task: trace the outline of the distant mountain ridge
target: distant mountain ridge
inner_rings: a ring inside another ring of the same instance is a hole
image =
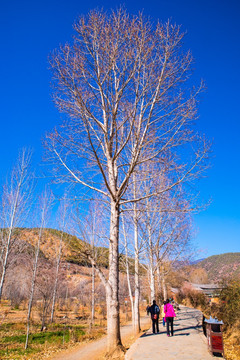
[[[223,279],[224,278],[229,278],[240,277],[240,252],[237,252],[233,253],[226,253],[218,255],[214,255],[207,258],[199,262],[195,265],[193,266],[200,267],[206,270],[210,282],[215,282],[215,283]]]
[[[195,265],[203,261],[204,260],[206,259],[204,258],[200,258],[202,259],[198,259],[190,262],[190,265]]]

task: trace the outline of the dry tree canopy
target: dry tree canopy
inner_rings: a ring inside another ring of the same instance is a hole
[[[196,98],[203,85],[191,90],[186,82],[191,74],[192,54],[183,51],[181,42],[184,35],[178,26],[169,22],[153,24],[142,16],[130,16],[125,10],[121,9],[109,15],[101,11],[91,11],[89,15],[80,17],[74,26],[75,35],[71,44],[66,44],[53,54],[50,61],[53,73],[53,84],[55,88],[55,101],[59,109],[68,114],[69,118],[60,132],[56,131],[50,136],[54,151],[67,173],[76,181],[112,197],[114,192],[110,184],[115,182],[118,199],[122,195],[131,174],[137,166],[147,161],[157,158],[162,162],[171,161],[181,145],[198,142],[193,149],[196,172],[201,170],[200,162],[206,157],[207,145],[203,139],[199,144],[199,138],[192,128],[192,122],[196,117]],[[99,176],[99,169],[107,191],[102,190],[98,176],[94,179],[96,169]],[[183,165],[182,170],[192,174],[192,159],[187,171]],[[92,181],[89,185],[89,174],[92,170]],[[81,163],[81,173],[79,166],[79,158]],[[87,167],[88,175],[84,174]]]

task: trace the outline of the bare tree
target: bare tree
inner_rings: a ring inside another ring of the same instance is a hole
[[[43,331],[46,326],[48,317],[50,315],[52,298],[53,294],[53,288],[55,280],[55,275],[53,271],[52,265],[48,266],[49,264],[43,262],[39,267],[38,275],[36,279],[36,295],[39,300],[40,298],[40,302],[38,302],[38,307],[39,313],[41,320],[41,327],[40,331]]]
[[[158,157],[162,162],[169,161],[176,156],[180,159],[182,145],[190,144],[194,152],[191,159],[184,153],[184,159],[188,159],[186,163],[182,163],[172,180],[168,185],[169,189],[188,178],[194,177],[202,171],[208,148],[205,140],[199,139],[192,129],[192,122],[196,115],[196,98],[201,88],[189,92],[185,81],[189,78],[192,57],[190,52],[184,53],[181,49],[182,34],[179,26],[159,23],[154,28],[150,21],[143,20],[142,15],[131,17],[124,11],[120,9],[109,16],[100,11],[93,11],[86,17],[81,17],[75,25],[76,33],[72,47],[67,44],[54,54],[51,61],[56,89],[55,100],[60,110],[65,112],[70,116],[61,131],[56,130],[49,137],[48,146],[60,165],[57,169],[57,175],[61,180],[74,182],[100,194],[108,200],[111,213],[109,245],[109,275],[106,285],[108,329],[108,350],[121,349],[119,310],[119,214],[122,205],[137,199],[125,197],[129,182],[135,169],[143,163]]]
[[[108,223],[107,214],[104,207],[100,201],[96,199],[94,201],[90,201],[88,205],[88,210],[86,216],[78,208],[72,217],[73,219],[73,230],[84,242],[79,243],[75,244],[71,244],[73,248],[77,249],[77,253],[79,250],[82,254],[90,263],[92,267],[91,282],[91,312],[90,329],[94,323],[95,311],[95,285],[96,267],[100,270],[106,260],[104,257],[106,257],[106,251],[103,251],[107,244],[109,238],[107,234],[106,227],[106,223]],[[84,203],[84,207],[86,207],[86,203]],[[79,244],[81,246],[78,248]]]
[[[165,283],[166,271],[165,263],[172,263],[185,257],[190,256],[191,244],[191,213],[193,209],[180,191],[177,191],[177,196],[173,192],[169,192],[161,196],[149,198],[146,199],[145,209],[142,213],[142,222],[141,226],[142,230],[142,235],[146,240],[145,256],[149,279],[151,301],[156,298],[155,280],[157,275],[159,279],[159,285],[161,280],[163,293],[166,299],[166,287]]]
[[[17,237],[17,227],[20,227],[26,217],[31,206],[30,201],[31,193],[33,182],[33,178],[30,172],[30,168],[31,152],[24,149],[20,151],[16,166],[13,169],[9,180],[3,188],[1,219],[1,254],[0,258],[1,268],[0,293],[0,301],[2,297],[2,293],[8,264],[9,255]]]
[[[61,202],[58,217],[59,220],[60,236],[59,240],[58,245],[56,243],[56,270],[54,286],[53,291],[52,305],[51,312],[51,322],[53,322],[55,307],[58,283],[59,271],[62,254],[63,240],[64,233],[66,230],[67,221],[68,209],[68,203],[65,195],[63,199]]]
[[[96,204],[94,210],[94,206],[90,208],[90,221],[88,221],[88,226],[90,230],[89,237],[92,250],[93,254],[95,250],[96,239],[97,233],[97,229],[96,229],[100,224],[98,223],[99,217],[96,216],[97,214]],[[92,265],[92,276],[91,299],[91,316],[90,327],[92,327],[94,323],[95,313],[95,268],[93,264]]]
[[[143,248],[142,240],[139,234],[139,225],[141,217],[141,206],[140,202],[133,202],[133,206],[130,206],[122,208],[122,218],[121,216],[123,227],[124,245],[126,257],[126,266],[128,281],[129,293],[132,306],[132,319],[134,332],[137,336],[141,329],[140,320],[140,311],[139,307],[140,301],[140,255]],[[141,179],[143,177],[138,173],[134,172],[133,174],[132,187],[130,187],[132,194],[133,198],[135,199],[139,198],[141,191],[140,187],[141,183],[139,180],[139,174]],[[132,295],[130,286],[129,263],[128,256],[129,252],[134,259],[134,296]],[[130,228],[127,235],[125,228],[125,219],[127,219],[128,227]]]
[[[28,306],[27,323],[27,329],[26,336],[25,349],[27,349],[28,345],[29,336],[30,328],[30,320],[33,302],[35,289],[36,285],[37,272],[38,268],[39,255],[40,251],[40,246],[42,239],[43,234],[46,223],[46,222],[50,204],[51,206],[52,197],[48,190],[46,188],[40,200],[39,211],[39,230],[38,239],[35,248],[35,256],[33,264],[32,277],[30,293]]]
[[[22,302],[28,301],[28,295],[31,282],[31,266],[34,250],[34,248],[24,240],[21,239],[21,238],[25,230],[19,229],[18,235],[18,239],[14,241],[14,245],[11,249],[8,259],[8,264],[3,291],[3,296],[11,301],[11,306],[19,307]]]

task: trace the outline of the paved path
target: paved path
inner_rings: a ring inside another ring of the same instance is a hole
[[[160,324],[160,334],[152,334],[151,329],[150,329],[135,342],[126,353],[125,360],[183,360],[212,360],[215,358],[207,351],[207,341],[202,332],[202,315],[200,311],[181,306],[181,310],[177,312],[177,316],[174,321],[174,337],[167,337],[165,328]]]
[[[107,347],[107,337],[105,336],[98,340],[87,343],[80,346],[72,350],[66,350],[62,351],[54,356],[51,360],[97,360],[102,359]],[[121,327],[121,337],[124,344],[124,339],[128,337],[133,335],[132,325],[130,324]],[[150,325],[150,320],[148,316],[144,316],[146,317],[141,318],[141,323],[142,327],[146,329]]]

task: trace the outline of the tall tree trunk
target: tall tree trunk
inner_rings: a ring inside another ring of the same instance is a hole
[[[152,237],[151,220],[150,205],[148,197],[146,200],[147,221],[148,244],[148,248],[149,248],[148,252],[149,260],[149,264],[148,268],[149,272],[150,290],[150,296],[151,304],[155,299],[155,282],[154,275],[155,277],[154,270],[154,253]]]
[[[165,280],[164,271],[162,273],[162,287],[164,299],[165,301],[167,298],[167,288]]]
[[[5,281],[5,279],[6,271],[8,263],[8,258],[12,240],[12,235],[14,227],[15,219],[19,205],[18,203],[19,201],[20,191],[22,186],[23,178],[23,173],[22,171],[20,178],[20,180],[18,184],[16,193],[15,195],[14,202],[10,217],[10,225],[8,229],[8,234],[6,250],[3,264],[2,273],[0,284],[0,300],[1,302],[3,286]]]
[[[47,216],[48,206],[50,205],[51,199],[51,195],[45,190],[41,202],[42,202],[41,207],[41,215],[39,232],[37,245],[35,251],[35,256],[33,268],[33,272],[32,279],[30,297],[28,306],[27,325],[27,331],[26,336],[25,349],[27,349],[28,345],[29,334],[30,328],[30,320],[33,301],[35,289],[37,272],[40,249],[40,246],[42,238],[43,230],[45,226],[46,216]]]
[[[139,256],[137,252],[137,257],[135,254],[135,290],[134,309],[134,331],[136,335],[140,332],[141,329],[140,324],[140,313],[139,309],[140,295],[140,291],[139,272]]]
[[[150,288],[150,292],[151,304],[155,299],[155,288],[154,269],[153,246],[152,244],[151,231],[149,227],[149,235],[148,233],[149,239],[149,272]]]
[[[27,349],[28,345],[29,336],[30,330],[30,323],[31,313],[33,301],[34,294],[36,281],[36,277],[38,264],[39,254],[40,248],[40,244],[42,236],[43,227],[41,226],[39,233],[37,247],[35,251],[35,260],[34,262],[32,280],[31,289],[28,307],[27,322],[27,331],[26,336],[25,349]]]
[[[155,284],[154,277],[153,266],[152,268],[151,263],[149,269],[150,284],[150,288],[151,304],[155,298]]]
[[[63,232],[61,232],[60,242],[59,246],[59,250],[57,258],[57,262],[55,278],[53,294],[52,305],[51,313],[51,317],[50,322],[53,323],[55,307],[56,299],[57,290],[58,284],[58,280],[59,270],[61,258],[62,250]]]
[[[10,237],[9,235],[8,240],[5,254],[2,270],[2,274],[0,284],[0,302],[1,302],[3,286],[4,285],[6,272],[7,266],[9,252],[10,246],[11,235]]]
[[[157,268],[157,279],[158,291],[159,296],[160,294],[162,289],[161,278],[160,266],[158,263]]]
[[[91,297],[92,295],[91,304],[91,326],[94,325],[95,309],[95,269],[93,265],[92,266],[92,286]]]
[[[107,287],[106,295],[107,299],[107,343],[108,351],[110,352],[122,346],[120,332],[120,325],[119,302],[119,252],[118,248],[119,242],[119,205],[113,200],[111,200],[111,217],[110,234],[109,257],[109,287]]]
[[[122,218],[123,228],[123,230],[125,242],[125,246],[126,262],[126,269],[127,281],[128,285],[129,295],[131,306],[132,320],[132,324],[133,330],[134,332],[135,324],[135,317],[134,306],[134,302],[131,285],[130,280],[129,266],[128,255],[128,249],[127,238],[125,228],[124,215]]]
[[[140,312],[139,310],[140,292],[139,269],[139,254],[138,233],[138,223],[137,214],[136,203],[134,203],[134,237],[135,257],[135,289],[134,310],[134,333],[137,335],[140,331],[141,330],[140,325]],[[136,196],[136,191],[134,194],[135,198]],[[134,185],[135,187],[135,183],[134,181]]]
[[[31,158],[31,153],[23,149],[19,154],[18,161],[15,167],[12,171],[9,183],[3,188],[2,205],[2,217],[4,220],[0,227],[8,229],[7,239],[5,245],[6,249],[2,266],[0,285],[0,301],[1,301],[4,283],[7,269],[8,265],[8,259],[11,248],[14,244],[15,240],[13,234],[15,228],[20,225],[27,213],[28,207],[30,205],[27,200],[28,200],[31,193],[32,187],[31,178],[28,172],[29,167]]]
[[[47,298],[43,297],[42,303],[43,302],[42,318],[41,331],[40,329],[41,333],[44,329],[45,327],[45,320],[47,313],[48,304],[47,301],[48,301]]]

